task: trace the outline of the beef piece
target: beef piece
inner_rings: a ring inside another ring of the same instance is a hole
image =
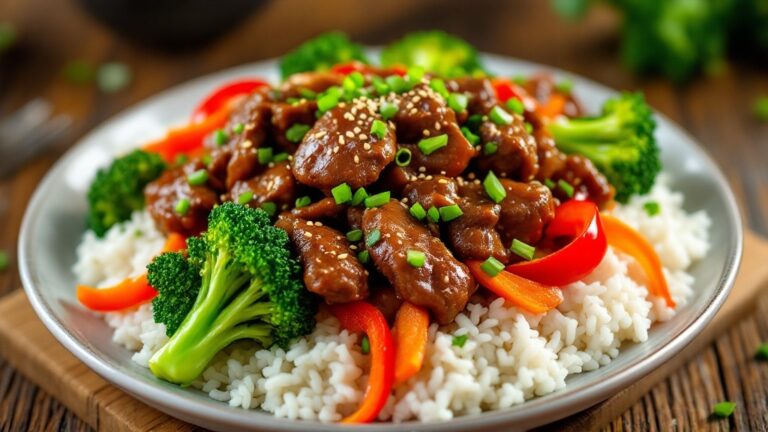
[[[568,155],[565,159],[564,167],[559,171],[554,174],[552,178],[555,183],[560,180],[565,181],[573,186],[576,194],[584,196],[597,204],[601,209],[606,207],[606,205],[612,201],[615,194],[615,189],[609,184],[607,180],[592,163],[589,159],[578,155]],[[569,197],[558,188],[555,188],[557,195],[562,201]]]
[[[554,218],[555,208],[555,202],[549,189],[545,186],[537,182],[521,183],[505,179],[500,180],[506,191],[506,197],[501,203],[500,222],[496,225],[504,245],[510,245],[514,239],[533,245],[537,244],[542,237],[545,227]]]
[[[368,296],[367,272],[357,258],[355,253],[351,250],[347,241],[341,233],[326,226],[299,218],[283,214],[277,221],[276,226],[287,232],[298,255],[304,270],[303,276],[304,282],[308,290],[323,297],[327,303],[344,303],[363,299]]]
[[[437,176],[430,176],[410,182],[403,190],[403,195],[408,198],[408,205],[418,202],[426,210],[433,206],[437,208],[450,205],[455,204],[458,198],[457,187],[456,182],[452,179],[439,175]]]
[[[444,99],[425,85],[419,85],[398,98],[399,110],[393,119],[397,129],[397,138],[402,147],[408,148],[412,153],[412,159],[410,167],[431,174],[440,174],[452,177],[457,176],[465,170],[475,153],[474,147],[469,143],[460,130],[453,110],[447,108]],[[421,139],[447,134],[447,146],[440,148],[428,155],[424,154],[417,145]]]
[[[229,153],[226,172],[226,187],[230,188],[238,181],[249,178],[262,171],[264,167],[258,163],[257,149],[263,145],[267,137],[271,115],[271,104],[268,87],[262,87],[246,98],[230,118],[227,128],[230,138],[226,146]],[[243,124],[243,130],[240,134],[233,131],[234,127]]]
[[[307,134],[294,155],[293,170],[295,178],[301,183],[327,191],[342,183],[347,183],[352,189],[368,185],[376,181],[383,170],[394,158],[396,150],[395,136],[391,128],[387,128],[387,132],[382,139],[370,133],[372,123],[377,114],[371,106],[359,101],[339,105],[322,116]]]
[[[248,180],[236,182],[230,190],[230,196],[232,200],[237,202],[242,193],[251,192],[254,198],[247,205],[256,208],[260,207],[264,202],[272,202],[276,204],[278,209],[291,205],[295,202],[296,196],[296,186],[291,172],[290,165],[286,162],[281,162],[275,164],[259,175]]]
[[[356,229],[362,229],[362,221],[364,210],[364,208],[360,207],[349,207],[347,210],[347,224],[351,230]]]
[[[492,255],[504,264],[509,260],[508,251],[495,228],[500,218],[501,206],[488,199],[487,195],[482,185],[473,183],[466,183],[459,187],[459,205],[462,210],[463,215],[449,223],[447,233],[452,249],[460,259],[484,260]]]
[[[147,185],[145,189],[145,194],[148,210],[153,219],[161,230],[166,233],[176,232],[186,236],[198,235],[207,228],[208,215],[215,205],[220,202],[218,193],[212,189],[208,185],[192,186],[188,183],[187,175],[199,169],[199,165],[192,163],[184,166],[167,170],[157,179]],[[177,209],[178,203],[184,199],[188,200],[189,206],[184,214],[178,214]]]
[[[489,79],[481,78],[464,77],[450,80],[446,84],[447,88],[452,92],[463,93],[468,96],[468,100],[467,111],[471,114],[486,114],[498,103],[494,89]]]
[[[329,72],[305,72],[292,75],[285,80],[279,88],[280,97],[284,100],[288,98],[302,98],[305,91],[308,90],[315,93],[320,93],[333,86],[341,85],[344,78],[344,76],[340,74]]]
[[[389,164],[382,173],[377,182],[377,185],[383,190],[388,190],[397,195],[401,195],[405,187],[411,180],[416,178],[416,172],[409,167],[401,167],[396,164]]]
[[[513,122],[508,125],[499,125],[490,121],[485,121],[480,125],[479,134],[482,144],[494,143],[497,148],[495,153],[486,155],[483,151],[476,160],[477,167],[481,172],[493,171],[499,177],[507,177],[522,181],[532,180],[539,168],[538,162],[536,141],[525,129],[523,117],[512,113]]]
[[[327,197],[329,198],[324,198],[305,207],[292,209],[290,213],[297,217],[309,220],[321,220],[334,219],[340,216],[345,210],[346,206],[336,204],[333,198]]]
[[[564,97],[566,101],[564,108],[564,114],[569,117],[578,117],[583,115],[584,111],[581,105],[571,92],[566,92],[558,90],[554,78],[551,74],[544,73],[531,76],[523,85],[527,93],[536,99],[539,103],[543,104],[547,103],[553,94],[558,94]]]
[[[389,323],[393,323],[403,301],[402,299],[398,297],[396,292],[386,280],[374,280],[369,284],[371,285],[369,301],[375,307],[380,310]]]
[[[301,101],[296,103],[275,102],[271,105],[272,113],[271,119],[275,140],[280,151],[284,151],[293,154],[299,144],[292,142],[286,138],[286,133],[294,124],[301,124],[309,126],[313,125],[316,120],[315,113],[317,109],[317,105],[315,101]]]
[[[534,126],[534,136],[537,146],[537,157],[539,165],[539,169],[536,175],[536,179],[542,182],[553,177],[565,167],[566,160],[566,156],[556,147],[554,139],[545,127],[540,127]]]
[[[368,248],[372,259],[378,269],[394,287],[398,296],[404,300],[430,309],[440,324],[452,322],[456,315],[464,309],[469,298],[477,286],[467,267],[456,259],[440,239],[431,235],[426,227],[411,217],[405,205],[393,200],[383,206],[366,210],[363,217],[363,229],[367,238],[377,229],[380,233],[380,240]],[[421,251],[426,255],[423,267],[414,267],[407,262],[407,254],[409,250]]]

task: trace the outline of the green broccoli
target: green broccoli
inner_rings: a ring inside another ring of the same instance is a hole
[[[387,46],[381,53],[381,65],[386,66],[400,64],[410,67],[418,66],[429,72],[445,77],[452,77],[470,74],[483,73],[483,67],[478,53],[475,48],[465,41],[441,31],[436,30],[410,33]]]
[[[653,185],[656,177],[661,169],[659,150],[654,136],[655,124],[651,110],[645,102],[642,94],[623,93],[621,96],[607,100],[600,116],[569,119],[563,118],[551,123],[549,127],[558,148],[567,153],[574,153],[582,155],[590,159],[616,189],[616,201],[626,202],[631,195],[647,193]]]
[[[343,32],[329,32],[320,35],[304,43],[293,51],[286,54],[280,59],[280,67],[282,78],[301,72],[327,70],[337,64],[353,61],[368,62],[362,46],[351,41]]]
[[[140,150],[136,150],[128,154],[114,160],[109,167],[98,171],[91,185],[87,195],[89,210],[87,218],[88,227],[100,238],[115,224],[129,219],[132,212],[143,208],[145,204],[144,187],[159,176],[167,166],[159,155]]]
[[[197,299],[201,283],[200,268],[189,261],[181,253],[175,252],[161,254],[148,265],[148,283],[158,291],[158,295],[152,302],[154,322],[165,324],[167,336],[172,336],[180,326]]]
[[[189,259],[185,260],[178,255],[160,255],[148,268],[149,282],[159,282],[156,318],[167,325],[181,322],[166,345],[152,357],[149,363],[150,369],[155,376],[168,381],[186,385],[196,379],[218,352],[235,341],[246,339],[254,340],[266,347],[276,344],[285,347],[294,338],[308,333],[313,329],[317,300],[301,283],[299,263],[291,255],[286,232],[271,225],[269,217],[264,211],[229,202],[214,208],[209,217],[208,228],[200,237],[188,240]],[[191,284],[199,279],[192,278],[190,267],[200,270],[199,288],[192,288]],[[196,291],[197,295],[190,310],[188,296]],[[174,298],[179,293],[182,299]]]

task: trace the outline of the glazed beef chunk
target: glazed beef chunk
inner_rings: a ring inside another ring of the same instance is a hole
[[[343,103],[323,115],[308,132],[294,155],[293,166],[294,176],[300,183],[326,191],[342,183],[346,183],[354,189],[374,183],[387,165],[394,160],[396,147],[394,131],[389,127],[382,138],[371,132],[372,123],[378,117],[377,108],[374,103],[367,104],[357,100],[350,103]]]
[[[554,218],[555,208],[555,203],[549,188],[537,182],[523,183],[502,179],[501,182],[506,191],[506,197],[501,203],[500,221],[497,227],[502,240],[505,245],[510,245],[514,239],[530,244],[536,244],[541,240],[545,227]]]
[[[521,181],[528,181],[534,178],[539,168],[536,142],[534,138],[526,132],[523,118],[515,114],[510,114],[513,120],[509,125],[499,125],[491,121],[484,121],[481,125],[479,131],[480,141],[487,146],[491,142],[497,149],[491,154],[481,153],[477,159],[477,167],[482,173],[493,171],[498,177],[515,179]]]
[[[467,109],[470,114],[487,114],[492,108],[498,104],[493,86],[488,79],[480,78],[464,77],[448,81],[446,84],[448,89],[457,93],[462,93],[468,96],[468,102]]]
[[[292,205],[296,198],[296,185],[292,175],[290,167],[287,162],[280,162],[275,164],[262,173],[248,180],[236,182],[230,190],[230,196],[232,201],[240,202],[240,197],[250,193],[253,199],[243,203],[256,208],[267,202],[271,202],[275,204],[278,209]]]
[[[412,160],[410,165],[413,169],[430,174],[439,174],[452,177],[457,176],[463,172],[469,164],[471,158],[475,156],[475,149],[467,140],[462,133],[453,110],[448,109],[443,98],[426,85],[418,85],[398,98],[391,97],[390,100],[399,104],[399,109],[393,120],[396,126],[398,143],[412,151]],[[417,145],[423,138],[433,138],[444,135],[447,137],[447,145],[434,151],[428,155],[421,151]]]
[[[459,312],[463,310],[469,298],[477,286],[467,267],[456,259],[438,237],[432,236],[427,228],[410,216],[406,207],[402,203],[393,200],[383,206],[366,210],[363,216],[363,230],[367,239],[375,232],[379,233],[380,239],[368,249],[375,266],[391,283],[399,297],[414,304],[426,307],[433,313],[437,321],[443,324],[451,322]],[[407,254],[409,250],[425,253],[424,266],[416,267],[408,263]]]
[[[298,255],[304,270],[304,281],[308,290],[320,295],[329,303],[344,303],[362,299],[368,296],[368,273],[357,258],[343,234],[318,222],[314,222],[288,215],[281,215],[276,226],[283,229],[287,232]]]
[[[459,187],[460,196],[458,203],[464,215],[448,223],[448,237],[452,249],[460,259],[484,260],[491,256],[506,264],[508,260],[508,251],[495,228],[500,219],[501,206],[488,199],[487,195],[481,184],[467,183]]]
[[[411,181],[403,190],[403,195],[407,198],[410,205],[417,202],[426,210],[432,207],[440,208],[441,207],[455,204],[458,198],[458,191],[456,183],[453,179],[442,176],[430,176]]]
[[[294,153],[297,147],[298,143],[288,138],[287,133],[290,128],[295,125],[302,125],[308,127],[316,121],[315,114],[317,107],[316,102],[304,100],[296,103],[280,102],[273,103],[271,107],[272,113],[271,121],[277,146],[277,150],[290,153]]]
[[[307,206],[292,209],[290,213],[294,216],[309,220],[325,220],[334,219],[342,215],[346,207],[343,205],[336,204],[335,199],[328,197],[312,203]]]
[[[145,193],[147,208],[153,219],[161,230],[166,233],[176,232],[186,236],[198,235],[207,228],[208,214],[219,201],[219,194],[207,184],[193,186],[189,184],[188,175],[198,170],[202,165],[198,162],[193,162],[184,166],[167,170],[157,179],[146,186]],[[188,203],[187,208],[183,209],[182,201]]]
[[[282,99],[295,98],[303,98],[309,94],[314,93],[319,93],[333,86],[341,85],[343,80],[344,76],[340,74],[329,72],[305,72],[292,75],[282,83],[278,90]]]
[[[271,103],[269,91],[266,87],[262,87],[246,98],[230,119],[227,129],[230,139],[225,148],[219,152],[214,151],[212,163],[216,166],[221,166],[226,160],[226,184],[229,189],[238,181],[247,179],[260,172],[264,168],[258,163],[257,148],[262,147],[266,141],[271,117]],[[239,125],[243,125],[242,133],[235,133],[234,128]]]

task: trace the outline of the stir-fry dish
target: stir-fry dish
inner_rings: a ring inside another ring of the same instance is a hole
[[[191,110],[190,120],[99,170],[87,194],[89,231],[78,251],[78,300],[88,309],[106,313],[117,342],[137,352],[133,357],[159,379],[197,388],[230,405],[263,409],[281,417],[359,423],[376,421],[439,420],[511,406],[564,387],[566,376],[602,366],[618,355],[622,342],[643,342],[653,322],[668,319],[691,291],[692,281],[685,268],[706,253],[708,219],[704,213],[686,214],[682,209],[682,195],[670,191],[662,171],[653,115],[640,93],[624,93],[605,101],[600,112],[586,113],[572,84],[545,73],[522,77],[497,75],[485,69],[477,52],[467,43],[438,31],[411,34],[385,48],[375,66],[362,47],[336,32],[309,41],[281,60],[282,83],[270,83],[253,76],[223,84]]]

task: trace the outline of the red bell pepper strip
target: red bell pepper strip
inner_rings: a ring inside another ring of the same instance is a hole
[[[429,315],[426,309],[408,302],[404,302],[397,313],[393,330],[395,353],[395,364],[394,377],[396,385],[406,381],[417,373],[422,367],[426,351],[429,322]]]
[[[226,103],[217,111],[199,122],[194,122],[184,126],[170,129],[162,139],[146,144],[143,148],[145,151],[157,153],[165,160],[170,163],[174,161],[179,154],[193,155],[202,152],[203,148],[204,139],[213,132],[225,126],[235,105],[231,103]]]
[[[268,85],[268,82],[258,79],[241,79],[226,84],[220,87],[207,96],[193,111],[192,122],[199,122],[210,116],[221,109],[224,105],[230,102],[233,98],[247,95],[251,93],[256,89]]]
[[[77,297],[81,304],[91,310],[102,312],[109,312],[118,311],[134,307],[153,299],[157,294],[157,290],[149,286],[146,273],[134,278],[128,278],[114,286],[107,288],[99,288],[82,285],[77,286]],[[181,234],[171,233],[166,240],[161,252],[175,252],[186,249],[186,239]]]
[[[512,97],[519,99],[523,104],[527,111],[536,111],[539,105],[535,98],[531,97],[524,88],[512,82],[508,79],[502,78],[492,78],[492,84],[495,91],[497,100],[503,104]]]
[[[477,281],[483,286],[517,307],[533,314],[539,314],[544,313],[558,306],[563,300],[563,293],[559,288],[542,284],[516,275],[507,271],[501,271],[495,276],[491,276],[483,270],[481,261],[469,261],[466,263]]]
[[[546,229],[546,237],[550,239],[565,237],[574,238],[570,243],[553,253],[530,261],[525,261],[507,266],[506,270],[519,276],[547,285],[564,286],[582,279],[593,271],[601,262],[607,250],[608,241],[603,226],[597,206],[593,202],[570,200],[557,207],[554,219]]]
[[[674,308],[676,304],[672,297],[665,277],[660,259],[652,245],[638,232],[615,217],[608,215],[603,215],[603,224],[609,244],[614,248],[627,255],[632,256],[642,268],[646,276],[649,293],[664,299],[668,307]]]
[[[363,301],[358,301],[349,303],[339,304],[329,306],[330,311],[340,322],[342,328],[352,332],[364,332],[370,341],[371,365],[366,391],[362,403],[356,411],[340,421],[349,424],[371,422],[376,418],[387,401],[392,389],[394,378],[394,367],[395,355],[393,338],[386,320],[381,312],[375,307]]]
[[[335,65],[331,68],[331,71],[344,75],[348,75],[354,72],[360,72],[364,74],[374,74],[378,72],[387,72],[401,76],[405,76],[407,73],[407,67],[400,65],[394,65],[386,69],[377,69],[371,66],[358,61],[353,61],[346,63],[342,63]]]

